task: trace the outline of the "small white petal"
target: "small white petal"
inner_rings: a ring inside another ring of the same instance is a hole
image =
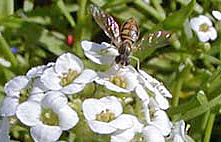
[[[32,95],[31,93],[28,99],[28,101],[34,101],[40,103],[41,101],[46,95],[45,93],[33,93]],[[33,90],[33,89],[32,88],[32,90]]]
[[[14,78],[13,79],[6,83],[4,89],[7,96],[18,97],[19,97],[20,91],[23,89],[27,88],[29,84],[29,79],[25,76],[18,76]]]
[[[56,72],[60,74],[65,73],[67,73],[69,69],[71,69],[78,72],[79,74],[83,69],[83,62],[76,56],[70,53],[65,53],[63,54],[59,57],[58,58],[56,62],[55,67]]]
[[[156,93],[156,94],[155,98],[157,103],[161,109],[165,110],[169,108],[169,103],[167,99],[160,94]]]
[[[39,123],[40,123],[41,107],[39,103],[28,101],[25,102],[21,104],[17,107],[16,115],[21,122],[28,126],[34,126],[38,124]]]
[[[209,32],[209,36],[211,40],[215,40],[217,37],[217,32],[215,28],[214,27],[210,27],[209,30],[208,34]]]
[[[158,129],[154,126],[149,125],[147,126],[143,129],[143,132],[142,132],[145,137],[146,141],[147,142],[165,142],[164,138],[160,131],[158,130],[160,129]]]
[[[172,124],[171,123],[165,111],[159,110],[158,109],[155,113],[155,118],[152,122],[152,126],[153,125],[159,129],[161,131],[162,135],[167,136],[168,136],[171,131]]]
[[[202,22],[207,24],[208,26],[212,26],[212,22],[211,21],[207,16],[201,15],[200,14],[199,18]]]
[[[130,91],[134,91],[134,90],[138,84],[139,83],[137,79],[137,75],[136,77],[133,73],[129,72],[126,72],[124,76],[122,77],[124,77],[127,84],[126,87],[126,89]]]
[[[121,133],[116,132],[118,133],[116,134],[111,135],[111,142],[130,142],[133,138],[135,134],[133,130],[131,129],[127,130],[126,130]]]
[[[79,119],[77,113],[67,105],[65,106],[60,109],[59,110],[57,113],[59,117],[59,124],[62,130],[67,130],[73,127],[78,123]]]
[[[192,18],[190,21],[191,28],[196,31],[198,31],[200,27],[201,24],[203,24],[203,22],[200,18],[196,17],[198,18]]]
[[[180,135],[176,134],[173,139],[173,142],[184,142],[184,141]]]
[[[96,114],[98,114],[103,110],[104,106],[104,104],[103,103],[99,103],[101,102],[97,99],[92,98],[84,100],[84,102],[82,104],[82,108],[84,116],[87,120],[95,120],[96,118]]]
[[[221,19],[221,12],[216,10],[214,10],[213,9],[212,14],[216,19],[220,21]]]
[[[33,127],[31,127],[30,131],[31,135],[35,142],[54,142],[58,140],[62,133],[62,131],[60,127],[56,126],[49,126],[42,124],[38,124],[37,126]]]
[[[198,31],[197,34],[198,37],[201,42],[207,42],[210,38],[208,32],[204,32]]]
[[[124,130],[132,127],[133,126],[133,122],[129,116],[130,115],[123,114],[121,115],[114,120],[110,122],[109,121],[110,126],[111,126],[117,129],[118,130]]]
[[[65,94],[70,94],[68,95],[73,94],[74,94],[79,92],[83,90],[85,86],[85,84],[81,84],[73,83],[71,84],[70,84],[66,86],[65,87],[60,89],[60,91],[64,93]]]
[[[91,82],[97,77],[97,73],[95,71],[88,69],[84,70],[74,81],[76,83],[81,83],[86,84]]]
[[[62,87],[60,84],[61,79],[60,79],[58,74],[54,71],[54,67],[49,67],[51,68],[46,69],[41,77],[41,81],[45,84],[43,85],[49,89],[54,90],[60,90]]]
[[[65,95],[62,93],[58,91],[50,91],[46,93],[46,97],[42,100],[42,106],[45,108],[52,108],[54,112],[58,112],[61,108],[67,105],[68,101]]]
[[[1,116],[11,116],[15,115],[16,109],[19,103],[19,102],[18,98],[10,97],[5,97],[5,98],[2,103],[1,110]]]
[[[138,96],[142,101],[146,101],[149,102],[149,96],[144,88],[140,85],[137,86],[135,91]]]
[[[119,116],[123,111],[122,105],[121,104],[117,98],[113,96],[107,96],[102,98],[101,97],[100,102],[104,104],[106,108],[110,110],[111,112],[115,114],[115,117]]]
[[[11,62],[8,61],[3,58],[0,58],[0,64],[5,67],[10,67],[11,66]]]
[[[12,142],[10,140],[9,131],[10,125],[7,117],[3,117],[0,121],[0,126],[1,124],[0,131],[0,141],[3,142]]]
[[[43,66],[39,66],[31,68],[26,74],[26,75],[29,79],[40,76],[42,75],[44,71],[47,67],[46,65],[41,65]]]
[[[105,43],[99,44],[88,41],[84,40],[86,41],[82,41],[81,44],[84,51],[85,56],[87,57],[94,62],[98,64],[110,64],[114,62],[116,54],[117,55],[118,55],[118,51],[110,46],[109,44]]]
[[[165,97],[170,98],[172,98],[172,94],[166,89],[168,88],[164,88],[166,87],[162,85],[164,84],[160,83],[160,85],[157,85],[156,88],[159,92],[159,93]]]
[[[93,132],[95,132],[101,134],[110,134],[116,131],[117,129],[113,127],[108,123],[95,120],[90,120],[92,121],[88,121],[89,126]]]

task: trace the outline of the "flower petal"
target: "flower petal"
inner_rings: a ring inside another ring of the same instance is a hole
[[[110,47],[112,46],[106,43],[99,44],[88,41],[84,40],[86,41],[82,41],[81,44],[84,51],[85,56],[87,57],[94,62],[98,64],[110,64],[114,62],[116,54],[117,55],[118,55],[118,51],[114,48]]]
[[[51,68],[46,69],[42,75],[41,78],[41,80],[46,88],[53,90],[60,90],[62,87],[60,84],[61,79],[60,79],[58,74],[54,71],[54,67],[49,67]]]
[[[155,99],[157,103],[161,109],[165,110],[169,108],[169,103],[167,99],[160,94],[156,93],[155,98]]]
[[[172,124],[171,123],[165,111],[159,110],[158,109],[155,113],[155,118],[152,122],[152,126],[153,125],[158,128],[161,132],[163,136],[168,136],[171,131]]]
[[[58,58],[55,65],[55,71],[60,74],[67,73],[69,69],[71,69],[78,72],[79,74],[83,69],[83,62],[76,56],[70,53],[65,53],[63,54],[59,57]]]
[[[190,21],[191,28],[195,31],[198,31],[200,27],[201,24],[203,24],[203,22],[200,18],[196,17],[194,19],[193,17]]]
[[[144,88],[140,85],[137,86],[135,91],[139,98],[143,101],[148,101],[149,103],[149,96]]]
[[[79,119],[77,113],[67,105],[65,106],[60,109],[59,110],[57,113],[59,117],[59,124],[62,130],[67,130],[73,127],[78,123]]]
[[[64,93],[65,94],[74,94],[79,92],[83,90],[85,86],[85,84],[81,84],[74,83],[70,84],[61,89],[60,91]]]
[[[18,76],[14,78],[13,79],[6,83],[4,89],[7,96],[12,96],[12,97],[14,96],[19,97],[19,95],[21,90],[27,88],[29,84],[29,79],[25,76]]]
[[[207,42],[210,38],[208,34],[208,32],[204,32],[198,31],[197,34],[198,37],[201,42]]]
[[[158,130],[155,126],[150,125],[146,126],[143,130],[143,132],[142,132],[145,137],[145,140],[148,142],[165,142],[164,138],[160,131],[159,132],[159,128]]]
[[[201,15],[200,14],[199,18],[202,22],[207,24],[208,26],[212,26],[212,22],[211,21],[207,16]],[[201,25],[201,24],[200,23],[200,25]]]
[[[61,109],[65,106],[67,105],[68,101],[65,95],[62,93],[58,91],[50,91],[46,93],[46,97],[42,100],[42,106],[45,108],[49,108],[53,109],[53,111],[57,113]]]
[[[119,116],[123,111],[122,105],[121,104],[117,98],[113,96],[107,96],[102,98],[101,97],[100,102],[104,104],[106,108],[110,110],[111,112],[115,114],[115,117]]]
[[[117,129],[113,127],[108,123],[95,120],[90,120],[92,121],[88,121],[89,126],[93,132],[95,132],[101,134],[110,134],[116,131]]]
[[[54,142],[58,140],[62,133],[62,131],[60,127],[56,126],[49,126],[42,124],[38,124],[37,126],[33,127],[31,127],[30,131],[31,135],[35,142]]]
[[[74,81],[75,83],[79,83],[86,84],[91,82],[97,77],[97,73],[95,71],[88,69],[84,70]]]
[[[30,101],[27,101],[21,104],[17,107],[16,115],[21,122],[28,126],[34,126],[38,124],[39,122],[40,124],[41,108],[41,107],[39,103]]]
[[[96,114],[99,114],[104,108],[104,104],[103,104],[97,99],[92,98],[84,100],[84,102],[82,104],[82,108],[84,116],[87,120],[95,120],[96,118]]]
[[[215,40],[217,37],[217,32],[215,28],[214,27],[210,27],[209,30],[209,35],[211,40]]]
[[[15,115],[16,110],[19,103],[19,102],[18,98],[12,97],[5,97],[5,98],[2,103],[1,110],[1,116],[11,116]]]
[[[216,19],[220,21],[221,19],[221,15],[220,11],[216,10],[214,10],[213,9],[212,14]]]

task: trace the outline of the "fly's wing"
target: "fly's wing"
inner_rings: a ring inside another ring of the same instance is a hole
[[[137,42],[135,46],[138,47],[135,49],[142,49],[147,47],[148,48],[159,48],[170,44],[170,40],[171,34],[170,32],[162,31],[161,30],[143,37],[139,42]]]
[[[100,26],[105,33],[114,43],[117,47],[119,47],[119,43],[121,42],[120,32],[119,27],[117,23],[112,16],[109,15],[102,10],[97,6],[91,4],[90,7],[90,11],[98,25]]]

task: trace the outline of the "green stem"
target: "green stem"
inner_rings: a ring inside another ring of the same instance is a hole
[[[158,12],[160,11],[158,11],[151,6],[148,5],[141,0],[135,0],[134,3],[135,4],[145,10],[157,19],[157,20],[162,21],[166,18],[165,17],[161,17],[163,16]]]
[[[211,135],[214,122],[216,115],[215,113],[211,113],[209,117],[209,119],[206,129],[204,138],[204,142],[210,142],[210,139]]]
[[[84,40],[85,34],[89,34],[91,33],[87,33],[87,28],[84,27],[88,26],[88,22],[87,24],[85,23],[89,21],[86,21],[86,12],[87,8],[86,5],[87,7],[86,3],[87,5],[87,0],[80,0],[78,1],[80,8],[79,6],[79,10],[77,14],[78,22],[78,36],[79,34],[78,39],[76,42],[76,47],[77,55],[81,57],[83,57],[83,52],[81,48],[81,41]]]
[[[0,47],[1,49],[0,50],[2,54],[2,56],[3,54],[5,58],[9,60],[12,64],[12,68],[16,69],[15,68],[17,67],[18,63],[15,57],[12,52],[11,53],[10,47],[4,38],[1,34],[0,32]]]
[[[57,3],[57,5],[58,7],[67,19],[73,28],[74,26],[75,28],[75,24],[76,25],[74,20],[70,13],[68,12],[66,7],[63,1],[64,0],[58,0]]]
[[[183,82],[180,78],[175,86],[175,90],[173,96],[172,103],[172,107],[174,107],[178,106],[179,102],[179,99],[182,86]]]
[[[201,130],[204,131],[208,122],[209,117],[210,115],[210,111],[207,111],[204,115],[204,117],[202,121]]]

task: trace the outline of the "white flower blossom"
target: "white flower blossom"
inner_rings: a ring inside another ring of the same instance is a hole
[[[29,87],[29,84],[30,80],[25,76],[17,76],[5,84],[4,90],[6,94],[6,96],[2,103],[1,110],[1,116],[11,116],[15,115],[16,110],[18,105],[19,105],[19,100],[21,91]]]
[[[108,89],[117,92],[129,93],[133,91],[134,91],[139,82],[138,83],[136,71],[132,66],[127,66],[123,68],[119,68],[118,65],[114,64],[107,72],[102,72],[98,73],[98,77],[95,79],[96,83],[103,85]]]
[[[210,40],[215,40],[217,37],[217,32],[215,28],[213,26],[211,21],[207,16],[201,15],[199,17],[195,17],[190,20],[190,23],[191,27],[196,33],[200,41],[205,42],[209,41]]]
[[[221,21],[221,12],[217,10],[213,10],[212,13],[213,16],[219,21]]]
[[[67,103],[68,101],[64,94],[58,91],[48,91],[42,101],[40,102],[29,100],[19,105],[17,109],[16,114],[17,118],[24,124],[31,127],[30,132],[33,139],[37,142],[55,142],[60,136],[63,130],[68,130],[75,126],[78,123],[79,119],[77,113],[69,107]]]
[[[145,139],[146,142],[165,142],[164,136],[162,134],[159,129],[152,125],[148,125],[143,129],[142,134],[144,135]]]
[[[133,127],[133,125],[134,125],[130,115],[128,114],[122,114],[123,110],[121,103],[120,103],[116,97],[112,96],[107,96],[100,99],[91,98],[89,99],[84,100],[83,105],[82,103],[82,108],[84,116],[86,119],[91,130],[96,133],[103,134],[112,134],[112,133],[121,131],[121,132],[125,130]]]
[[[100,44],[99,44],[84,40],[84,41],[81,42],[82,47],[84,51],[85,56],[94,62],[98,64],[112,64],[114,61],[116,56],[119,55],[118,51],[114,46],[104,42]]]
[[[161,109],[165,109],[164,110],[169,108],[169,103],[167,99],[168,98],[172,98],[172,96],[170,92],[166,89],[162,83],[158,81],[142,70],[139,70],[139,77],[138,75],[140,85],[138,85],[136,89],[136,93],[141,100],[147,102],[148,102],[150,97],[154,98],[157,103]],[[152,93],[151,94],[151,95],[148,94]],[[151,93],[148,93],[149,92]]]
[[[21,92],[22,92],[27,89],[31,89],[30,97],[34,99],[35,97],[31,95],[37,94],[37,90],[36,90],[38,87],[38,95],[41,95],[40,92],[43,92],[47,90],[39,80],[39,76],[42,74],[43,70],[44,70],[51,66],[53,64],[50,64],[46,65],[34,67],[27,72],[26,76],[19,76],[15,77],[11,80],[5,84],[4,90],[6,94],[6,96],[4,100],[3,101],[1,108],[1,116],[11,116],[15,115],[15,113],[16,109],[20,102],[19,101]],[[34,83],[33,84],[32,79],[34,79]],[[38,100],[40,101],[39,98]]]
[[[88,83],[92,82],[95,78],[97,73],[92,70],[88,69],[84,69],[83,64],[83,63],[79,58],[74,55],[70,53],[66,53],[64,54],[63,54],[59,57],[58,58],[54,66],[51,67],[45,70],[41,76],[41,80],[46,87],[51,90],[58,90],[66,94],[72,94],[77,93],[83,90],[84,86]]]

